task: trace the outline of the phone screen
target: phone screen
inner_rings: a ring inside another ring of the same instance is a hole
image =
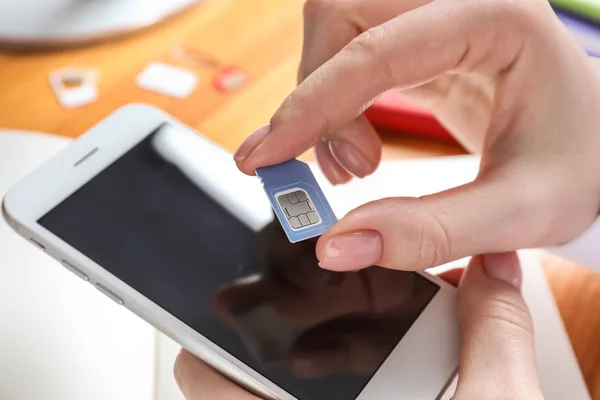
[[[170,148],[168,156],[156,146],[160,127],[82,186],[39,220],[40,224],[137,291],[271,381],[301,400],[355,399],[439,290],[437,285],[418,274],[373,267],[359,272],[336,273],[320,270],[315,254],[315,239],[291,244],[273,214],[259,226],[253,226],[200,184],[177,161],[177,148]],[[219,175],[219,169],[210,172]]]

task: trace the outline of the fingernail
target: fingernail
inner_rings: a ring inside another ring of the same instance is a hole
[[[487,275],[491,278],[505,282],[519,289],[521,288],[522,282],[522,273],[521,268],[517,254],[513,252],[509,253],[495,254],[488,254],[483,256],[483,267]]]
[[[383,245],[381,236],[378,232],[370,230],[356,232],[338,235],[331,238],[326,244],[322,253],[319,264],[322,268],[335,271],[351,271],[366,268],[376,264],[381,259],[383,251]]]
[[[352,176],[339,162],[333,155],[331,148],[331,144],[328,142],[322,144],[320,143],[315,146],[315,154],[318,162],[324,174],[330,182],[334,185],[345,183],[351,180]]]
[[[373,166],[360,150],[348,141],[342,140],[332,140],[330,143],[331,150],[338,161],[351,173],[357,177],[362,178],[370,174],[372,171]]]
[[[261,144],[265,138],[271,131],[271,124],[263,126],[254,132],[241,144],[233,156],[236,161],[241,161],[247,158],[253,150]]]
[[[334,165],[332,166],[326,166],[327,170],[323,172],[329,177],[330,182],[335,186],[340,184],[345,183],[352,179],[352,178],[348,173],[344,173],[342,167],[338,165]]]

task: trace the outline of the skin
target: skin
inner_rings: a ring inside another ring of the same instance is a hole
[[[481,397],[481,393],[485,393],[487,399],[524,399],[531,400],[542,399],[535,363],[533,325],[529,311],[520,293],[521,273],[516,253],[507,253],[474,257],[465,272],[457,269],[445,274],[444,279],[456,284],[460,279],[458,307],[462,336],[459,369],[459,382],[454,400],[467,400]],[[217,372],[187,351],[182,350],[177,358],[174,370],[175,377],[187,400],[217,400],[221,399],[256,400],[260,398],[244,390]],[[362,351],[360,344],[365,342],[363,336],[357,344],[349,340],[342,365],[347,365],[349,369],[372,362],[373,353],[378,349],[374,344],[369,351]],[[309,377],[319,376],[329,372],[340,372],[340,363],[305,363],[308,367],[314,364],[314,369],[303,367],[300,376]],[[373,340],[373,344],[380,342],[381,336]],[[336,354],[327,354],[335,360]]]
[[[306,42],[300,76],[305,78],[272,117],[269,134],[249,137],[235,155],[240,170],[252,175],[257,167],[278,163],[298,156],[315,145],[321,167],[333,183],[344,183],[351,174],[361,177],[374,171],[380,160],[382,144],[360,113],[380,94],[394,87],[408,98],[432,109],[438,118],[468,149],[483,154],[479,177],[468,185],[420,198],[392,198],[369,203],[351,212],[318,240],[317,255],[324,268],[338,270],[359,269],[375,264],[389,268],[417,271],[467,256],[566,243],[581,233],[597,218],[600,202],[598,111],[600,107],[600,79],[584,52],[562,27],[545,0],[438,0],[430,2],[407,0],[324,0],[306,2]]]
[[[579,236],[598,216],[600,201],[598,113],[600,109],[600,78],[583,51],[557,20],[546,0],[307,0],[305,7],[305,44],[297,89],[289,95],[267,125],[250,136],[234,155],[240,170],[251,175],[258,168],[291,159],[314,147],[322,170],[332,183],[339,184],[374,173],[381,159],[381,142],[361,113],[386,90],[397,90],[408,99],[429,108],[468,150],[482,154],[479,176],[470,184],[421,198],[391,198],[369,203],[347,214],[317,241],[317,257],[322,268],[337,271],[359,270],[372,265],[401,270],[420,270],[467,256],[485,254],[474,257],[459,287],[459,310],[462,333],[459,386],[455,399],[479,398],[483,392],[488,399],[541,399],[534,365],[531,320],[519,291],[520,279],[518,263],[512,251],[523,248],[559,245]],[[219,398],[254,399],[188,353],[181,352],[175,373],[187,399]]]

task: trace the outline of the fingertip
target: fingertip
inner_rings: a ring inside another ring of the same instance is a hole
[[[351,123],[335,132],[329,142],[330,151],[335,159],[342,167],[353,175],[359,178],[363,178],[374,173],[381,161],[382,149],[382,142],[380,136],[369,122],[363,114]]]
[[[234,154],[234,160],[242,162],[247,159],[256,148],[260,146],[265,139],[271,132],[272,128],[270,124],[268,124],[258,129],[246,138],[238,148]]]
[[[173,374],[177,384],[181,390],[184,395],[187,396],[188,379],[190,369],[194,362],[202,362],[185,349],[181,348],[176,358],[173,368]]]
[[[470,286],[480,286],[487,282],[487,284],[492,284],[499,282],[508,284],[519,290],[520,290],[522,282],[522,276],[520,262],[516,252],[507,252],[505,253],[496,253],[474,256],[471,260],[465,274],[464,283]]]
[[[255,176],[256,174],[256,170],[250,166],[248,162],[245,160],[237,160],[234,156],[234,160],[238,169],[243,173],[249,176]]]
[[[183,351],[185,351],[182,347],[176,357],[175,362],[173,366],[173,374],[177,384],[181,387],[182,382],[181,381],[181,362],[180,358]]]
[[[376,167],[376,163],[371,161],[359,148],[346,140],[334,140],[330,142],[331,151],[339,164],[340,164],[353,175],[359,178],[363,178],[373,173]]]
[[[333,155],[328,142],[322,141],[315,146],[315,155],[318,163],[323,173],[330,183],[334,185],[344,184],[352,180],[352,175],[343,168]]]
[[[352,175],[345,171],[342,167],[337,164],[319,163],[320,167],[323,173],[329,182],[334,186],[346,184],[352,180]]]
[[[522,275],[520,263],[516,252],[506,252],[508,253],[492,254],[487,254],[482,257],[482,262],[483,268],[488,277],[507,283],[520,290],[522,285]]]
[[[328,239],[328,235],[326,231],[321,237],[320,236],[317,242],[315,247],[315,251],[318,262],[319,264],[323,258],[324,253],[326,244]]]
[[[354,271],[370,267],[379,263],[383,254],[383,240],[379,232],[371,230],[363,230],[339,234],[329,238],[323,239],[324,243],[319,245],[318,254],[319,266],[324,269],[341,272],[350,271]]]

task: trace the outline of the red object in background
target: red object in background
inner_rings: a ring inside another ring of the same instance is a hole
[[[375,128],[397,131],[405,133],[441,139],[454,140],[450,133],[437,121],[431,112],[425,109],[418,107],[406,100],[396,93],[392,92],[387,92],[364,113],[368,119]]]
[[[245,71],[238,67],[232,66],[224,68],[218,72],[213,81],[215,87],[221,92],[225,93],[232,92],[238,90],[242,88],[247,84],[249,80],[249,75]]]

